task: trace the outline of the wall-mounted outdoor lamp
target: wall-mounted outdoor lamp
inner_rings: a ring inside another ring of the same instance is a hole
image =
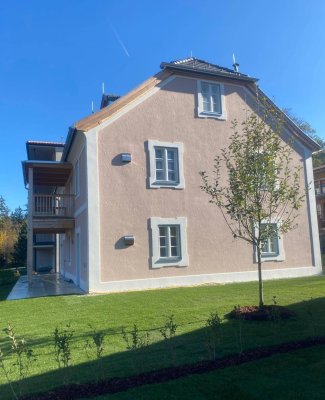
[[[130,153],[123,153],[122,152],[121,157],[123,163],[128,163],[132,161],[132,158]]]
[[[132,235],[128,235],[124,236],[124,243],[127,247],[128,246],[134,245],[134,236]]]

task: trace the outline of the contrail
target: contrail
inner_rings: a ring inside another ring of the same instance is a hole
[[[119,36],[116,30],[112,25],[111,28],[117,40],[125,53],[129,58],[130,56],[130,55],[126,47]]]

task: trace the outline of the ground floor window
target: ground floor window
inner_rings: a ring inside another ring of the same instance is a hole
[[[261,224],[261,228],[262,232],[267,232],[267,238],[262,242],[261,251],[262,261],[283,261],[285,258],[284,250],[283,241],[282,237],[279,232],[277,223],[270,221],[272,222],[266,222]],[[257,260],[257,253],[256,256],[256,262]]]
[[[187,266],[188,264],[186,222],[186,218],[182,217],[174,218],[165,218],[153,217],[151,220],[151,236],[152,250],[151,248],[152,255],[151,259],[152,261],[151,266],[154,268],[158,268],[166,266]]]

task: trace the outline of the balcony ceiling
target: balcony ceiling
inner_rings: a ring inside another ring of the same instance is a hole
[[[29,183],[29,175],[28,171],[31,167],[33,170],[33,184],[37,186],[65,186],[72,170],[72,164],[68,162],[41,161],[40,161],[23,161],[23,169],[24,179],[25,185]]]

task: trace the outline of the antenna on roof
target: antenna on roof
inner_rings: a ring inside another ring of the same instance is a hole
[[[91,105],[92,115],[94,112],[94,103],[92,100]]]
[[[237,63],[235,58],[235,54],[233,52],[233,64],[234,72],[238,73],[239,71],[239,64]]]
[[[193,53],[192,50],[190,51],[191,59],[193,57]]]
[[[106,93],[105,92],[105,86],[103,81],[102,83],[102,94]]]

